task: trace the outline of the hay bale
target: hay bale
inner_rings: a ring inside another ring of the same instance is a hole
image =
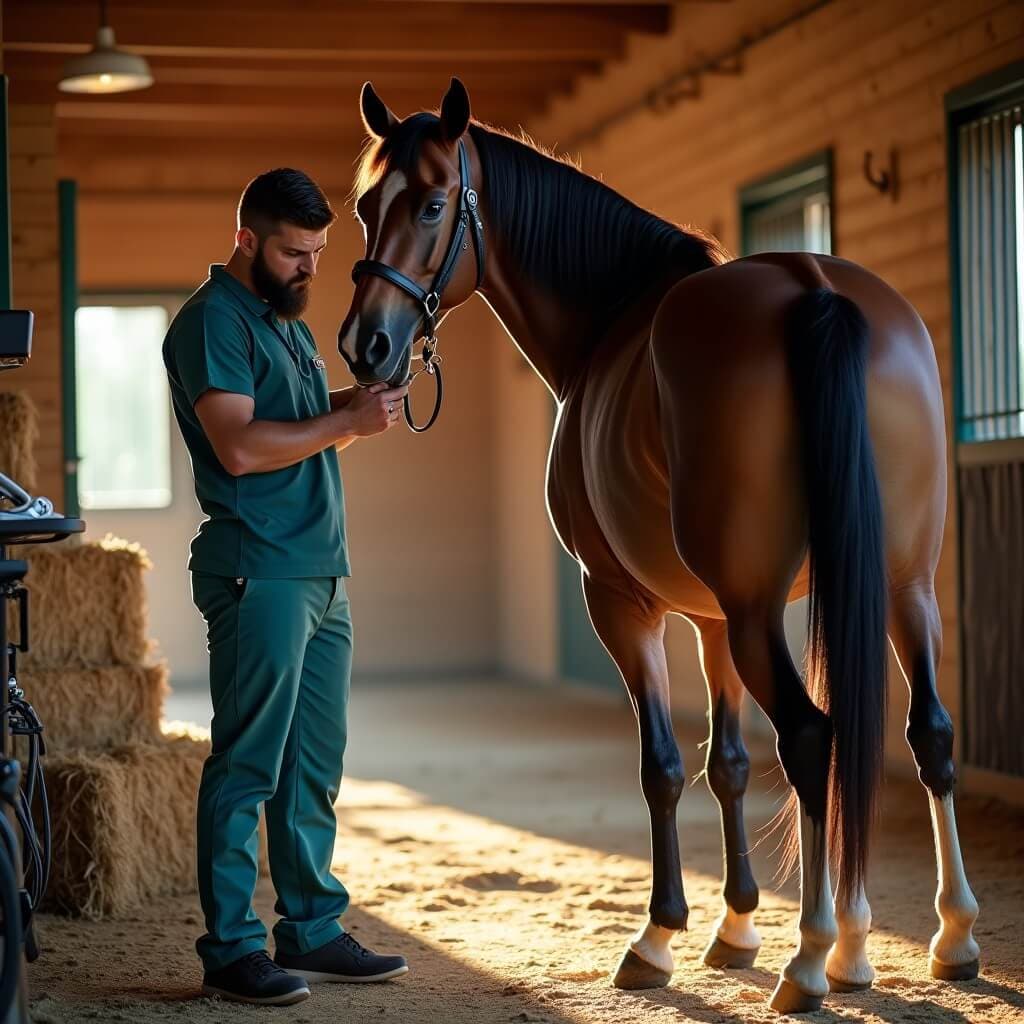
[[[37,485],[37,469],[34,453],[38,437],[37,415],[35,405],[28,396],[20,392],[0,392],[0,472],[9,477],[33,494]]]
[[[76,751],[46,758],[45,770],[53,830],[53,869],[43,907],[59,912],[96,919],[136,910],[149,899],[195,889],[195,796],[207,745],[182,736],[151,744],[130,744],[104,751]]]
[[[26,668],[81,666],[141,665],[149,655],[152,647],[146,636],[147,602],[143,573],[151,564],[144,550],[139,546],[108,536],[101,541],[73,545],[19,547],[17,556],[30,562],[25,582],[30,591],[31,611],[30,650],[21,663]]]
[[[160,723],[163,701],[169,692],[167,664],[163,662],[153,665],[117,665],[98,667],[43,668],[34,666],[19,670],[19,683],[43,722],[44,736],[49,754],[53,755],[78,748],[116,746],[133,742],[157,742],[161,737]]]
[[[196,799],[203,763],[211,748],[198,729],[190,735],[169,733],[156,743],[136,743],[97,752],[81,750],[45,759],[46,780],[53,826],[53,869],[43,907],[56,912],[98,920],[136,911],[150,899],[196,891],[195,828]],[[266,874],[265,835],[261,833],[261,872]]]

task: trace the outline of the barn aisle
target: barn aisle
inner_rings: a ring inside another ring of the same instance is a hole
[[[252,1010],[197,998],[201,972],[191,946],[202,925],[196,896],[161,901],[131,919],[92,924],[45,917],[39,926],[45,954],[30,970],[34,1022],[271,1020],[299,1022],[372,1021],[449,1024],[769,1021],[777,1019],[766,1006],[778,969],[788,954],[796,924],[795,885],[771,888],[770,836],[753,855],[763,897],[758,923],[765,942],[755,969],[724,974],[704,967],[699,958],[719,905],[720,848],[717,809],[702,780],[686,789],[679,816],[691,929],[676,941],[677,972],[670,989],[628,994],[609,987],[609,975],[629,934],[643,921],[648,879],[646,817],[637,782],[635,730],[623,700],[585,692],[478,681],[358,684],[352,700],[351,743],[338,811],[341,824],[334,865],[354,897],[345,923],[366,944],[407,954],[411,974],[385,986],[319,986],[308,1001],[292,1008]],[[879,977],[873,992],[835,996],[808,1021],[945,1021],[975,1024],[1022,1019],[1024,982],[1018,938],[1024,909],[1024,815],[993,804],[962,801],[962,832],[968,869],[983,910],[976,931],[983,950],[983,978],[969,983],[942,985],[927,975],[927,944],[933,928],[933,865],[925,799],[917,786],[891,782],[870,882],[876,928],[869,946]],[[770,819],[782,791],[761,750],[746,817],[752,834]],[[172,699],[168,714],[204,721],[205,700],[182,694]],[[697,734],[684,731],[681,740],[689,777],[696,776],[702,757]],[[263,881],[256,908],[270,925],[274,894]]]

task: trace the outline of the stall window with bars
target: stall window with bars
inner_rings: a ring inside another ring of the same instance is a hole
[[[831,212],[831,162],[828,152],[814,156],[779,173],[746,186],[740,192],[740,209],[743,255],[771,251],[805,251],[830,254],[832,249]]]
[[[1024,212],[1024,161],[1022,157],[1022,104],[1018,102],[959,124],[956,128],[956,190],[958,302],[958,436],[961,441],[987,441],[1024,437]]]

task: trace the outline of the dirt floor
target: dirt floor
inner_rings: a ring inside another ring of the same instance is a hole
[[[750,970],[722,972],[703,967],[700,957],[719,906],[721,852],[718,811],[702,780],[686,790],[679,818],[691,929],[675,941],[677,971],[669,989],[637,993],[616,991],[608,981],[628,937],[644,921],[649,879],[647,814],[638,789],[635,727],[624,701],[613,697],[492,683],[363,685],[353,695],[350,751],[338,809],[340,828],[334,867],[353,895],[343,923],[367,945],[407,955],[412,970],[404,978],[378,986],[316,986],[310,999],[292,1008],[245,1008],[198,997],[201,973],[192,942],[203,929],[196,896],[164,900],[129,919],[94,924],[44,917],[38,926],[45,953],[29,972],[34,1022],[116,1022],[280,1020],[284,1022],[401,1022],[443,1024],[777,1021],[767,1005],[777,972],[794,947],[797,891],[793,882],[773,888],[769,838],[753,855],[763,897],[757,920],[764,942],[757,964]],[[926,800],[918,785],[891,782],[869,883],[875,926],[868,947],[879,977],[871,992],[832,996],[808,1021],[962,1022],[1024,1021],[1024,974],[1021,933],[1024,922],[1024,815],[993,803],[960,801],[960,816],[968,873],[983,910],[975,932],[982,949],[982,978],[948,985],[927,974],[927,945],[934,928],[935,873]],[[767,763],[758,770],[746,808],[751,835],[770,819],[783,792]],[[704,762],[697,735],[684,733],[680,739],[691,778]],[[270,926],[274,893],[262,882],[256,908]],[[184,694],[169,709],[178,718],[190,712]],[[206,703],[200,698],[190,706],[201,723]]]

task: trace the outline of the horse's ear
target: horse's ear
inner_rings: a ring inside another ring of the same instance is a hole
[[[449,88],[442,102],[440,118],[442,134],[445,140],[449,142],[455,142],[462,136],[468,127],[471,114],[469,95],[463,83],[457,78],[453,77]]]
[[[376,93],[371,83],[367,81],[362,88],[360,99],[360,106],[363,123],[368,133],[376,138],[380,139],[385,137],[398,120],[387,106]]]

